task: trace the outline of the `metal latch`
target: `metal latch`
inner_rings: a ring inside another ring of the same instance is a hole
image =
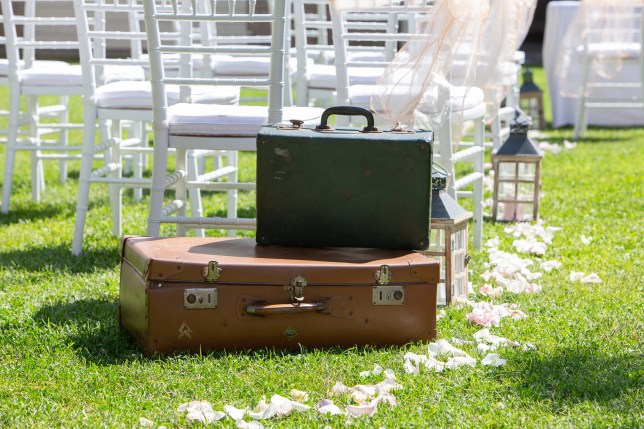
[[[379,270],[379,271],[374,274],[374,276],[376,280],[379,285],[387,285],[391,279],[392,276],[389,265],[382,265]]]
[[[207,267],[203,267],[202,274],[206,281],[213,283],[217,281],[220,277],[223,270],[218,267],[218,261],[210,261]]]
[[[372,305],[400,305],[404,304],[405,292],[404,286],[374,286],[372,294]]]
[[[295,304],[298,304],[304,300],[304,289],[307,284],[307,280],[303,276],[298,274],[292,278],[288,287],[288,291],[291,302]]]
[[[203,309],[216,308],[218,304],[218,296],[216,288],[188,288],[184,290],[184,308],[189,309]]]

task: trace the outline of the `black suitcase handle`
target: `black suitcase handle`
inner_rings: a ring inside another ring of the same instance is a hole
[[[374,126],[375,122],[373,115],[369,110],[360,107],[352,106],[334,106],[324,110],[321,117],[320,124],[316,126],[315,130],[332,130],[332,128],[327,124],[329,116],[334,115],[357,116],[355,115],[364,116],[367,120],[367,125],[360,131],[366,133],[379,132],[378,128]]]

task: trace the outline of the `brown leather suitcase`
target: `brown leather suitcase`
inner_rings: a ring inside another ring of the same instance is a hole
[[[207,350],[244,350],[270,347],[299,350],[300,345],[310,347],[404,344],[416,340],[430,340],[436,338],[436,297],[439,268],[438,262],[413,251],[364,248],[303,248],[279,246],[257,246],[254,239],[180,237],[170,238],[130,237],[122,239],[119,316],[121,325],[136,338],[147,354]]]

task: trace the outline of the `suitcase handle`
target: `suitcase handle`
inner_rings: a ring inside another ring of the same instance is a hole
[[[246,308],[246,312],[253,315],[266,316],[288,314],[297,314],[323,311],[325,307],[324,301],[320,301],[313,303],[302,303],[295,305],[290,303],[282,304],[267,304],[262,301],[250,304]]]
[[[352,106],[334,106],[324,110],[321,117],[320,124],[315,127],[316,130],[333,130],[328,124],[327,126],[328,118],[332,115],[339,115],[354,116],[358,115],[363,116],[367,119],[367,125],[359,132],[368,133],[379,132],[378,128],[374,126],[375,122],[373,114],[368,110],[360,107]]]

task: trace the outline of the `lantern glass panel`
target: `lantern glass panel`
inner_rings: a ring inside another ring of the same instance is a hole
[[[519,191],[517,197],[518,200],[522,201],[526,201],[533,202],[535,193],[535,183],[519,183]]]
[[[430,230],[430,243],[427,249],[428,252],[445,253],[445,229],[441,228],[436,228],[432,226]],[[441,263],[441,270],[443,266]]]
[[[499,185],[498,194],[499,199],[510,199],[514,200],[516,197],[516,183],[510,182],[501,182],[497,185]]]
[[[517,221],[530,221],[534,220],[534,216],[533,212],[534,208],[534,204],[530,203],[518,203],[516,206],[516,215],[515,217]]]
[[[498,163],[498,170],[497,174],[498,174],[500,180],[510,180],[516,177],[516,162],[504,162],[502,161]]]
[[[534,163],[518,162],[518,175],[520,180],[529,180],[534,181],[536,173],[536,164]]]

